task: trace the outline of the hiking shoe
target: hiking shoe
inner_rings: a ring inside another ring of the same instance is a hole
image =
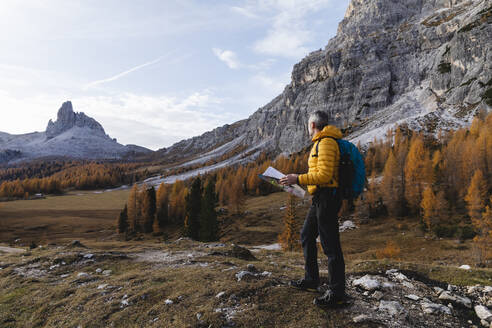
[[[341,306],[345,303],[343,297],[335,295],[335,294],[331,289],[327,289],[323,295],[314,299],[313,302],[314,305],[330,307],[334,307]]]
[[[318,287],[318,283],[313,282],[315,281],[310,281],[303,279],[299,279],[301,280],[291,280],[289,283],[290,286],[299,289],[314,292],[316,292]]]

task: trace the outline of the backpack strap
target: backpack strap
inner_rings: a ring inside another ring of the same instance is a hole
[[[329,136],[325,136],[327,137],[323,137],[319,139],[315,147],[315,151],[316,151],[314,155],[312,156],[314,157],[318,157],[319,145],[320,141],[325,138],[330,138],[336,141],[338,140],[336,138]],[[338,146],[338,142],[337,141],[337,146]]]

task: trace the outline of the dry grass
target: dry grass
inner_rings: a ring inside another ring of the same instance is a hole
[[[350,326],[351,315],[338,311],[324,311],[310,305],[314,295],[287,288],[286,283],[303,275],[302,252],[261,251],[255,254],[259,260],[250,262],[231,257],[207,255],[195,257],[190,264],[171,265],[155,262],[139,262],[121,255],[154,251],[185,253],[192,250],[208,253],[209,249],[201,248],[200,244],[189,241],[171,243],[149,236],[142,240],[122,241],[114,238],[114,218],[126,199],[126,191],[111,193],[61,196],[46,199],[4,203],[0,211],[1,218],[0,242],[10,243],[16,235],[22,238],[37,238],[45,246],[49,241],[62,245],[73,239],[80,239],[90,250],[53,246],[34,249],[22,255],[0,254],[0,327],[95,327],[220,327],[226,324],[226,315],[216,309],[232,308],[238,311],[234,319],[237,327],[339,327]],[[492,284],[492,270],[474,268],[468,271],[457,268],[463,264],[471,264],[473,248],[470,240],[460,244],[457,240],[426,238],[420,229],[418,219],[382,218],[363,224],[356,220],[357,229],[340,233],[348,273],[381,271],[387,268],[415,271],[431,279],[462,285]],[[282,227],[286,194],[277,193],[268,196],[247,199],[246,214],[240,216],[226,215],[221,217],[222,241],[253,245],[276,243]],[[237,282],[235,274],[249,263],[253,263],[260,271],[269,271],[273,276],[251,281]],[[29,262],[49,272],[45,276],[28,278],[15,274],[14,268],[26,266]],[[390,240],[400,249],[398,255],[378,260],[378,252],[389,248],[389,255],[396,254]],[[79,254],[94,252],[97,260],[93,263],[81,263]],[[307,202],[297,208],[299,219],[303,219],[310,204]],[[113,270],[110,276],[94,273],[97,268]],[[322,276],[326,275],[326,261],[320,250]],[[91,273],[91,278],[77,278],[78,271]],[[62,261],[68,264],[48,271],[49,266]],[[101,284],[117,287],[113,289],[96,289]],[[221,291],[227,292],[222,298],[214,297]],[[172,299],[175,304],[165,305],[165,299]],[[128,300],[131,306],[121,306],[124,299]],[[209,263],[202,267],[198,263]]]

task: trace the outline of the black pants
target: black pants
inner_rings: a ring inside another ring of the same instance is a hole
[[[316,192],[313,196],[312,204],[307,214],[301,233],[301,240],[304,254],[305,264],[305,279],[319,283],[319,271],[317,259],[317,248],[316,239],[319,234],[323,251],[328,260],[328,284],[337,296],[343,296],[345,291],[345,265],[342,251],[340,243],[338,217],[337,215],[341,205],[341,200],[333,188],[323,188]]]

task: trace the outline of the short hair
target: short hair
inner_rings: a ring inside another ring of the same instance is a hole
[[[328,115],[325,111],[324,111],[319,110],[315,111],[309,115],[309,122],[314,122],[315,126],[318,130],[322,130],[326,125],[328,125],[329,120],[329,116]]]

